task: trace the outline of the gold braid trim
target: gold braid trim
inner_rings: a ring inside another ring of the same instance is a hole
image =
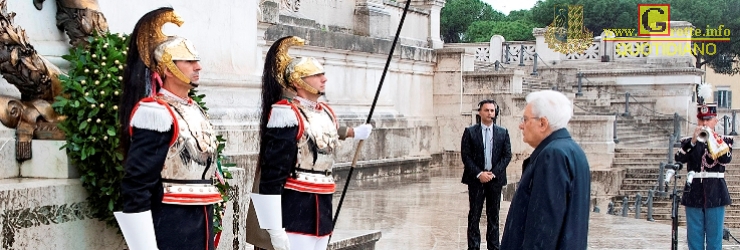
[[[140,56],[142,60],[148,68],[152,69],[155,64],[151,56],[152,51],[161,43],[167,39],[167,37],[162,31],[162,26],[167,22],[175,24],[179,27],[183,24],[183,20],[173,11],[166,11],[158,16],[151,22],[142,25],[140,28],[138,33],[137,44]]]

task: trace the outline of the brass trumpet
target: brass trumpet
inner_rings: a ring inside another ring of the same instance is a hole
[[[711,128],[707,127],[703,127],[702,130],[697,138],[697,141],[702,142],[706,142],[708,137],[708,136],[712,134],[712,132]]]

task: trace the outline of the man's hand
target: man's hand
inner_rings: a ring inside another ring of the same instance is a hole
[[[702,126],[697,126],[693,134],[692,141],[691,139],[692,144],[696,144],[697,140],[697,139],[700,134],[704,129],[704,127]]]
[[[486,183],[490,181],[494,178],[494,175],[489,171],[484,171],[483,173],[482,171],[478,178],[481,182],[482,183]]]

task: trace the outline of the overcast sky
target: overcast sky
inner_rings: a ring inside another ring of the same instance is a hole
[[[529,9],[534,6],[537,1],[538,0],[482,0],[490,5],[496,10],[503,13],[503,14],[508,15],[509,11],[523,9]]]

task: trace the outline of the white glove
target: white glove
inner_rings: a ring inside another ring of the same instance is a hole
[[[275,250],[288,250],[290,249],[290,245],[288,237],[286,232],[285,229],[267,229],[268,234],[269,233],[272,245]]]
[[[151,210],[137,213],[132,213],[114,212],[114,215],[119,225],[129,249],[134,250],[151,250],[158,249],[155,233]]]
[[[354,139],[357,140],[364,140],[368,139],[372,131],[373,127],[371,124],[364,124],[353,128],[354,134]]]

